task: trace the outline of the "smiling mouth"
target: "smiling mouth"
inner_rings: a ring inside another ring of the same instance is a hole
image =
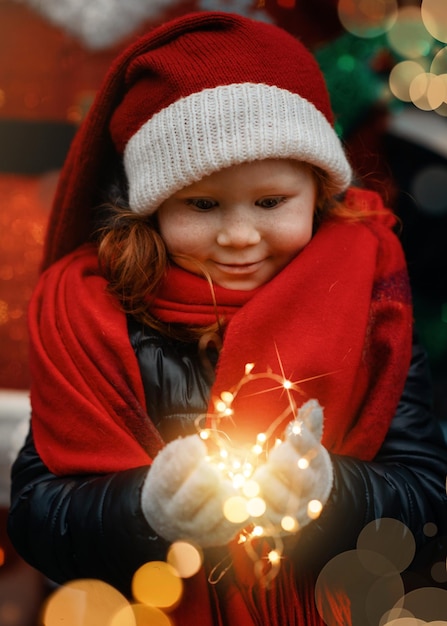
[[[218,267],[222,271],[228,274],[250,274],[256,272],[263,262],[263,260],[252,263],[238,264],[227,264],[215,262],[216,267]]]

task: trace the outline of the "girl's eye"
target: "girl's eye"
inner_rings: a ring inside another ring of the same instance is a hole
[[[285,200],[285,196],[278,196],[274,197],[268,197],[260,199],[261,200],[256,201],[256,206],[267,209],[271,209],[276,207],[280,204]]]
[[[204,198],[189,198],[186,202],[188,206],[192,206],[201,211],[209,211],[217,205],[217,202],[213,200]]]

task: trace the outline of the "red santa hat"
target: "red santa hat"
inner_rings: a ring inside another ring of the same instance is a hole
[[[91,209],[99,201],[97,185],[100,172],[105,171],[113,153],[122,157],[127,178],[130,208],[138,213],[153,213],[162,202],[176,191],[220,169],[243,162],[271,158],[290,158],[308,162],[321,168],[331,179],[335,193],[344,191],[351,181],[351,170],[340,141],[334,129],[331,107],[323,76],[313,56],[295,37],[273,25],[226,13],[204,12],[184,16],[149,32],[122,54],[111,68],[85,121],[74,141],[63,170],[50,224],[44,262],[44,267],[86,239]]]

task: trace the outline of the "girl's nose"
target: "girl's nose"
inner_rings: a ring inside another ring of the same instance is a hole
[[[238,248],[242,248],[255,245],[260,242],[261,236],[255,220],[253,216],[244,211],[232,211],[230,215],[226,216],[222,222],[218,231],[217,238],[217,243],[221,246]]]

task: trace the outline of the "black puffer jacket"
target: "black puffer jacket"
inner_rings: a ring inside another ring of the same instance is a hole
[[[143,516],[139,502],[141,488],[148,469],[144,467],[111,474],[58,477],[50,473],[37,454],[31,434],[13,467],[9,534],[18,552],[31,564],[55,581],[62,582],[79,577],[95,577],[111,583],[128,595],[133,572],[144,562],[165,558],[167,544],[150,529]],[[436,561],[442,559],[439,549],[447,532],[447,501],[445,483],[447,472],[447,451],[440,428],[430,410],[430,388],[425,355],[416,342],[404,392],[384,444],[373,462],[364,462],[351,458],[333,455],[335,482],[331,496],[320,518],[303,529],[299,537],[299,567],[317,569],[336,554],[355,547],[358,534],[368,522],[381,517],[391,517],[403,521],[413,533],[420,555],[429,548],[429,539],[424,533],[424,525],[430,522],[437,525]],[[130,321],[130,338],[139,360],[148,400],[148,411],[166,438],[193,431],[192,419],[206,407],[210,381],[201,366],[194,347],[167,340],[152,331],[147,332]],[[428,578],[421,584],[432,585]],[[418,567],[422,573],[426,564]]]

